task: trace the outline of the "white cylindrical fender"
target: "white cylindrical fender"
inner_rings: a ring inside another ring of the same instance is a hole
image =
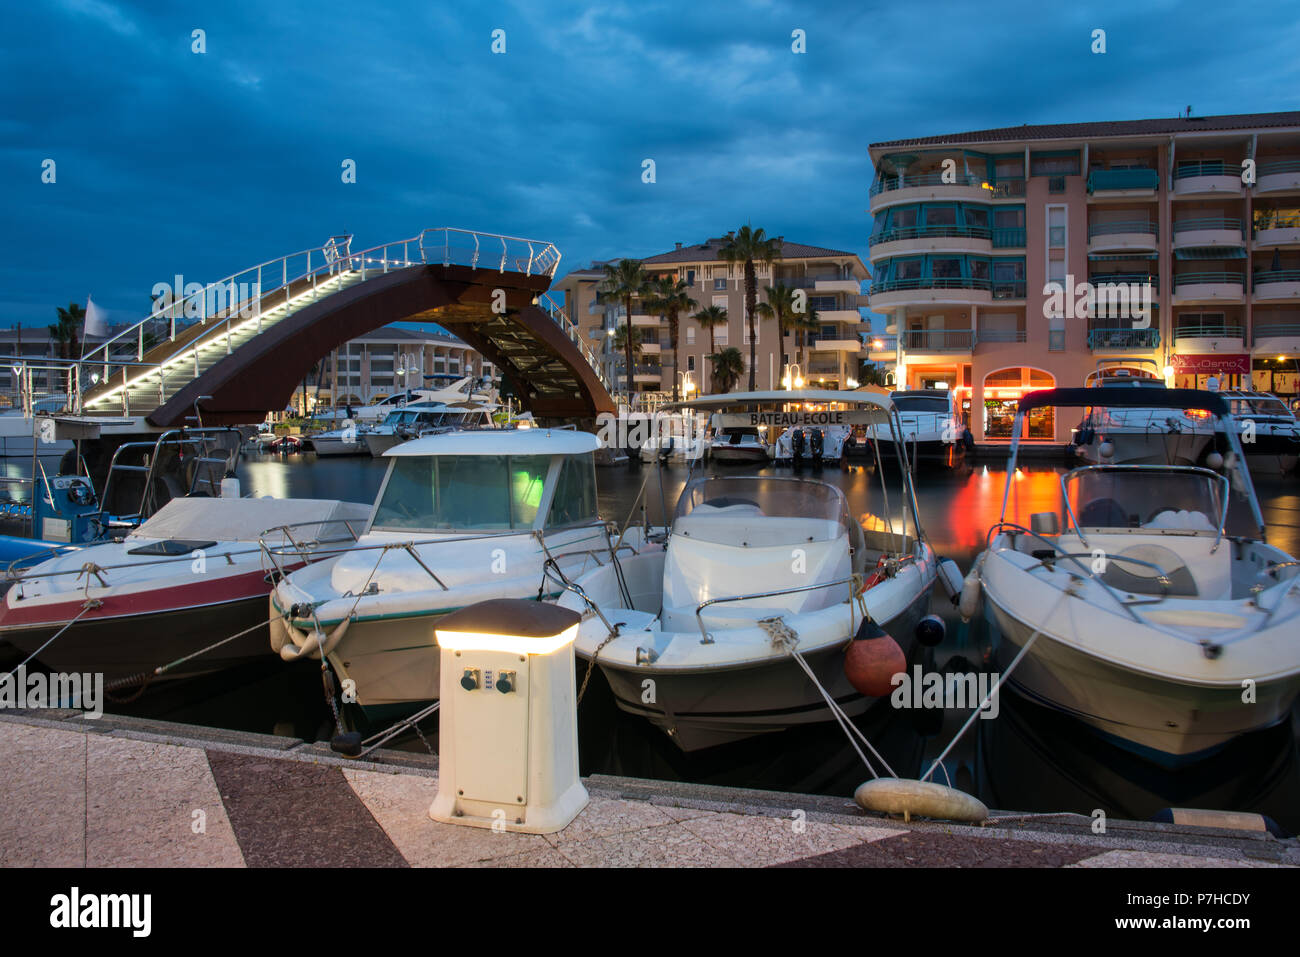
[[[272,605],[270,621],[270,642],[273,653],[279,655],[284,646],[294,643],[291,634],[293,627]]]
[[[972,795],[932,782],[909,779],[881,778],[860,785],[854,795],[856,803],[865,810],[903,816],[907,822],[913,815],[942,820],[981,822],[988,818],[988,808]]]
[[[972,568],[963,581],[958,603],[958,609],[963,622],[969,622],[979,611],[982,594],[982,587],[980,574],[982,565],[982,557]]]
[[[345,634],[352,619],[348,618],[340,622],[331,633],[326,634],[319,630],[315,630],[304,636],[299,630],[286,620],[281,620],[288,628],[291,643],[285,644],[278,651],[284,661],[292,661],[304,657],[308,657],[318,660],[332,652]]]
[[[951,559],[945,559],[939,561],[937,570],[940,581],[950,599],[957,599],[963,590],[964,582],[957,563]]]

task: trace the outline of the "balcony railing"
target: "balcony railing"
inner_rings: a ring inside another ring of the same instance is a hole
[[[903,188],[942,185],[979,188],[983,181],[975,175],[956,174],[956,182],[945,182],[945,173],[940,172],[905,174],[901,177],[897,176],[878,178],[870,188],[869,195],[875,196],[881,193]]]
[[[1256,289],[1262,284],[1281,283],[1300,283],[1300,270],[1261,270],[1253,273],[1253,284]]]
[[[993,343],[1026,342],[1026,331],[1022,329],[991,329],[979,328],[976,335],[976,341],[980,343],[993,342]]]
[[[1276,213],[1272,211],[1262,211],[1256,210],[1253,227],[1257,236],[1260,230],[1295,228],[1300,228],[1300,212],[1284,213]]]
[[[1300,159],[1284,159],[1282,160],[1273,160],[1259,163],[1256,170],[1257,176],[1273,175],[1280,174],[1300,172]]]
[[[1261,322],[1255,324],[1253,331],[1253,342],[1258,343],[1259,339],[1285,337],[1300,337],[1300,322]]]
[[[790,278],[778,278],[772,281],[771,285],[782,284],[789,288],[804,289],[816,289],[816,282],[839,281],[851,280],[855,277],[850,277],[834,275],[827,275],[823,276],[805,276]],[[885,240],[873,239],[868,242],[872,244]],[[767,283],[760,281],[760,288]]]
[[[1148,273],[1125,273],[1091,274],[1088,279],[1092,285],[1097,286],[1116,284],[1136,285],[1151,285],[1154,289],[1159,287],[1159,278],[1157,273],[1150,272]]]
[[[1009,300],[1024,299],[1026,295],[1026,280],[992,280],[992,299],[997,300]]]
[[[968,238],[990,240],[992,231],[989,227],[971,227],[948,225],[917,227],[903,227],[887,230],[870,238],[869,245],[895,241],[934,237]]]
[[[1158,188],[1159,178],[1157,170],[1145,168],[1126,168],[1124,169],[1094,170],[1089,173],[1087,187],[1089,194],[1101,191],[1152,189]]]
[[[1174,233],[1189,231],[1230,230],[1244,232],[1244,223],[1240,219],[1228,217],[1200,217],[1176,221],[1173,225]]]
[[[1158,329],[1107,328],[1099,327],[1091,329],[1088,334],[1088,344],[1090,349],[1122,349],[1131,348],[1154,349],[1160,345],[1160,335]]]
[[[902,334],[904,348],[915,351],[969,351],[973,345],[973,336],[970,330],[905,330]]]
[[[992,232],[992,244],[994,248],[1023,248],[1026,243],[1026,231],[1024,227],[993,227]]]
[[[1001,180],[996,183],[990,184],[988,190],[991,199],[1012,198],[1023,198],[1026,194],[1026,180],[1021,178]]]
[[[1219,160],[1202,160],[1198,161],[1182,161],[1178,163],[1175,173],[1175,179],[1179,179],[1204,176],[1228,176],[1239,177],[1242,171],[1242,164]]]
[[[989,290],[991,286],[991,280],[968,277],[960,277],[946,278],[929,277],[925,278],[882,280],[872,283],[871,294],[920,289],[966,289]]]
[[[1099,236],[1125,234],[1142,234],[1154,237],[1158,236],[1158,226],[1156,222],[1148,219],[1136,219],[1116,222],[1096,223],[1090,223],[1088,233],[1089,239]]]
[[[1174,340],[1184,339],[1225,338],[1244,340],[1244,326],[1234,323],[1218,323],[1214,324],[1194,323],[1192,324],[1180,324],[1174,330]]]
[[[1228,271],[1220,272],[1191,272],[1173,275],[1173,288],[1176,292],[1180,286],[1203,284],[1235,284],[1245,286],[1245,273]]]

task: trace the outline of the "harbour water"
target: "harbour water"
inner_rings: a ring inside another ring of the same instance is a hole
[[[1296,730],[1300,719],[1240,738],[1222,752],[1181,771],[1166,771],[1113,745],[1065,717],[1005,693],[996,719],[977,720],[936,773],[994,807],[1029,812],[1073,811],[1087,815],[1100,808],[1109,816],[1144,820],[1167,806],[1253,811],[1270,816],[1290,833],[1300,832],[1300,758]],[[598,671],[580,709],[581,772],[847,796],[867,773],[835,724],[789,731],[688,755],[640,718],[620,712]],[[283,664],[268,651],[266,662],[209,677],[155,688],[135,702],[110,704],[109,711],[239,730],[327,739],[334,730],[317,663]],[[952,472],[922,472],[916,484],[921,521],[934,549],[967,571],[1001,510],[1005,472],[992,460]],[[238,468],[244,494],[373,500],[387,463],[366,457],[317,459],[311,453],[285,456],[249,452]],[[896,773],[913,776],[923,773],[968,717],[969,711],[895,710],[885,704],[874,708],[858,722]],[[642,521],[636,506],[644,484],[647,521],[656,525],[671,510],[687,478],[686,468],[620,467],[599,470],[601,514],[609,519]],[[964,672],[989,670],[990,645],[980,618],[963,625],[945,596],[936,590],[931,606],[948,624],[947,638],[935,649],[920,649],[914,661],[929,670]],[[1293,477],[1259,476],[1256,482],[1271,540],[1291,553],[1300,552],[1300,488]],[[1007,512],[1023,521],[1031,512],[1053,509],[1061,470],[1046,462],[1023,466],[1014,481]],[[856,466],[812,473],[843,488],[851,510],[868,524],[883,512],[879,483],[870,469]],[[413,735],[401,746],[422,751],[426,744]]]

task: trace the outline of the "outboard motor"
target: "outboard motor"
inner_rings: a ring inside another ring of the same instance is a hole
[[[805,435],[802,429],[793,429],[791,436],[791,459],[792,463],[796,468],[800,467],[805,450]]]
[[[815,465],[819,467],[822,463],[822,459],[824,450],[824,432],[820,429],[812,429],[810,437],[809,446],[810,455]]]

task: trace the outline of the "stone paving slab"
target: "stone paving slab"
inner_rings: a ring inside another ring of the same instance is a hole
[[[586,780],[591,802],[566,829],[551,835],[532,835],[434,822],[427,814],[438,787],[436,757],[380,750],[363,762],[342,758],[318,744],[139,721],[97,722],[58,712],[0,715],[8,745],[0,755],[0,786],[6,813],[0,817],[0,866],[324,867],[367,866],[554,868],[585,867],[1207,867],[1300,866],[1300,840],[1158,823],[1111,821],[1105,835],[1092,834],[1087,817],[995,812],[984,827],[914,820],[908,823],[863,813],[847,798],[593,776]]]

